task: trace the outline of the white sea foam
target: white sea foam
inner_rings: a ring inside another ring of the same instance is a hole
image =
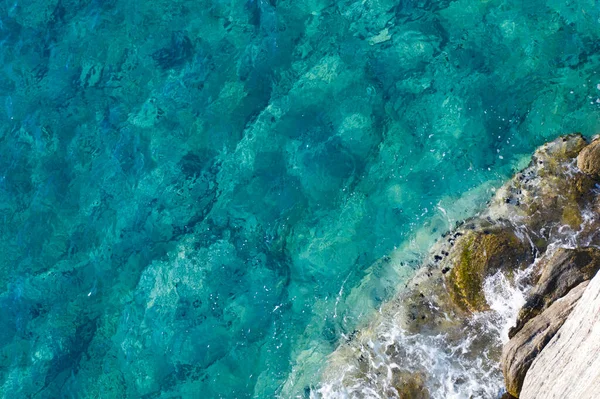
[[[422,373],[425,385],[431,397],[437,399],[497,398],[502,394],[504,385],[499,365],[499,356],[502,346],[508,339],[508,329],[515,324],[518,312],[525,301],[527,286],[524,282],[534,267],[530,267],[510,280],[502,273],[497,273],[487,278],[484,284],[484,293],[491,310],[474,315],[460,332],[452,337],[446,334],[434,335],[410,334],[403,330],[394,322],[394,318],[386,319],[376,326],[371,338],[357,344],[348,355],[368,360],[366,370],[360,370],[355,361],[341,362],[329,380],[324,381],[318,390],[311,393],[311,399],[380,398],[393,398],[399,395],[394,387],[395,373]]]

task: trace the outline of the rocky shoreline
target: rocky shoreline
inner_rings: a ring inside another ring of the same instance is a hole
[[[593,189],[581,190],[582,195],[578,198],[576,219],[581,218],[583,227],[583,216],[588,210],[590,219],[597,223],[587,223],[582,231],[584,240],[571,248],[558,248],[543,255],[535,268],[535,283],[524,306],[520,310],[516,326],[509,331],[510,340],[504,347],[501,362],[508,392],[504,398],[596,398],[600,383],[600,362],[593,367],[573,355],[584,349],[592,359],[600,358],[600,346],[597,339],[587,342],[591,329],[600,329],[597,316],[600,311],[600,304],[593,300],[600,295],[599,278],[595,276],[600,268],[600,251],[597,246],[600,242],[596,236],[599,226],[596,220],[599,210],[597,183]],[[589,186],[589,180],[596,181],[600,176],[600,140],[595,140],[577,154],[575,175],[578,182],[585,182],[583,187]],[[596,316],[586,319],[579,315],[587,311]],[[568,338],[564,338],[567,331],[571,333]],[[588,377],[579,382],[585,373]],[[577,378],[577,384],[573,383],[573,377]]]
[[[486,209],[478,216],[466,221],[439,240],[418,272],[398,297],[384,306],[375,320],[351,336],[332,356],[324,374],[327,390],[363,397],[428,398],[446,397],[537,398],[592,398],[600,380],[600,364],[591,369],[582,362],[600,358],[600,321],[593,325],[580,315],[599,314],[600,277],[594,277],[600,266],[600,139],[588,143],[580,134],[571,134],[547,143],[536,150],[529,165],[498,190]],[[521,296],[518,308],[506,310],[491,300],[499,284],[504,286],[504,303],[510,303],[510,295]],[[590,383],[575,392],[575,384],[564,379],[574,377],[574,370],[584,372]],[[419,352],[409,349],[410,345],[427,347]],[[500,369],[504,375],[505,387],[501,380]],[[586,348],[584,353],[574,342]],[[458,370],[449,373],[444,367]],[[562,373],[560,367],[571,371]]]

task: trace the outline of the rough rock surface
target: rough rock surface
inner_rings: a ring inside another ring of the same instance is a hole
[[[577,158],[577,165],[579,169],[588,174],[593,175],[600,175],[600,139],[597,139],[581,151]]]
[[[533,159],[545,168],[530,176],[525,171],[521,173],[523,185],[505,185],[506,193],[519,194],[514,206],[509,199],[503,212],[518,211],[528,219],[525,223],[533,227],[531,237],[542,248],[549,231],[556,228],[557,235],[566,234],[560,241],[571,248],[559,248],[544,254],[534,267],[533,287],[519,313],[516,325],[509,332],[510,341],[503,348],[502,365],[508,395],[523,398],[537,389],[536,398],[580,398],[584,391],[564,396],[551,390],[538,390],[544,383],[533,371],[532,363],[546,354],[550,339],[560,339],[563,323],[570,318],[571,311],[586,299],[581,298],[583,288],[597,273],[600,268],[600,250],[596,246],[598,242],[598,218],[600,209],[596,180],[600,171],[600,139],[586,146],[575,135],[564,137],[566,145],[556,147],[557,141],[542,146]],[[553,159],[543,158],[548,154],[555,154],[557,158],[564,160],[557,167]],[[523,386],[524,380],[536,387],[525,393]],[[541,374],[543,367],[555,367],[554,363],[547,361],[535,373]],[[552,214],[559,216],[559,225],[552,226]],[[573,157],[577,157],[577,168],[570,167]],[[581,340],[586,339],[572,334],[571,339]],[[568,358],[573,356],[565,351],[564,356]],[[541,221],[543,228],[536,229]],[[564,343],[565,348],[572,344]]]
[[[484,278],[502,269],[507,270],[525,267],[533,261],[533,254],[530,245],[517,237],[514,231],[508,228],[496,227],[491,229],[485,229],[471,232],[461,237],[460,244],[454,252],[456,258],[447,279],[449,292],[452,299],[460,308],[470,311],[481,311],[489,308],[482,290]]]
[[[529,320],[517,334],[504,346],[501,362],[507,390],[512,395],[518,398],[526,373],[534,359],[561,327],[582,295],[589,282],[585,281],[569,291],[567,295],[557,300],[539,315]]]
[[[425,376],[420,373],[403,373],[394,377],[398,382],[394,386],[400,399],[430,399],[431,397],[425,385]]]
[[[584,281],[591,279],[600,268],[600,250],[595,247],[573,249],[559,248],[551,255],[541,259],[537,266],[541,273],[538,281],[528,296],[527,301],[519,313],[517,324],[508,334],[511,338],[530,320],[545,310],[555,301],[564,296],[574,287]]]
[[[578,154],[588,144],[580,134],[571,134],[545,144],[535,151],[529,166],[520,172],[499,190],[484,214],[494,218],[500,218],[510,220],[527,228],[534,243],[543,251],[548,241],[551,230],[560,230],[561,226],[567,226],[574,230],[578,230],[584,221],[583,213],[591,199],[590,192],[594,186],[594,179],[578,170],[573,165]],[[555,231],[554,235],[569,235],[572,231]]]
[[[535,359],[525,377],[520,399],[596,399],[600,390],[600,275],[596,275],[589,284],[584,293],[562,327],[554,337]]]

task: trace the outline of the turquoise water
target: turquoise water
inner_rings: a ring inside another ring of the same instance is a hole
[[[600,7],[596,1],[364,0],[131,1],[13,0],[0,3],[0,390],[3,398],[257,398],[314,396],[325,358],[402,286],[431,242],[458,220],[476,212],[499,184],[541,143],[567,132],[597,133],[600,122]]]

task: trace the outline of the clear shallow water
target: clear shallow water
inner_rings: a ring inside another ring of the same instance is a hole
[[[121,397],[306,397],[318,387],[321,365],[343,335],[350,334],[402,285],[431,241],[461,218],[474,213],[497,185],[539,144],[565,132],[580,131],[589,135],[597,132],[600,71],[598,44],[600,10],[595,1],[298,1],[47,1],[0,3],[0,295],[0,391],[5,398]]]

